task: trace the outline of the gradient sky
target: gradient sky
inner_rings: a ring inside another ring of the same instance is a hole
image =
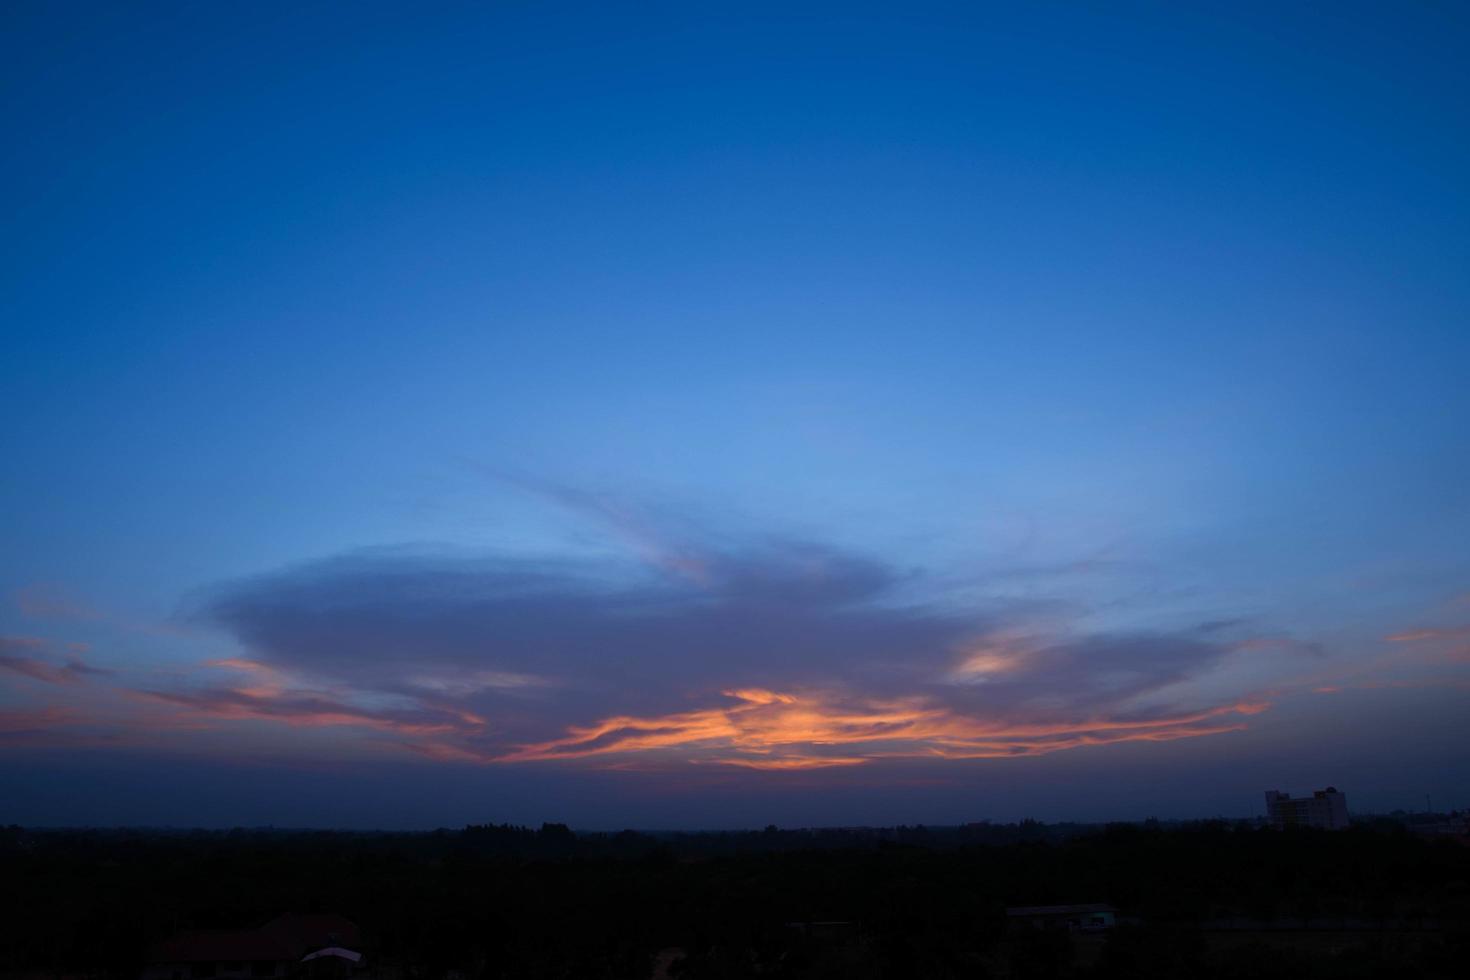
[[[7,4],[0,34],[0,166],[7,212],[0,267],[0,823],[420,827],[503,820],[647,828],[1250,815],[1267,789],[1343,788],[1356,810],[1470,803],[1470,61],[1470,11],[1458,4],[845,4]]]

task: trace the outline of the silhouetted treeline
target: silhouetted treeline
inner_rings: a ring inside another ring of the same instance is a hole
[[[389,980],[492,980],[504,977],[647,977],[657,951],[679,946],[687,955],[672,971],[681,977],[1240,977],[1458,977],[1470,958],[1470,847],[1419,838],[1388,820],[1339,832],[1277,832],[1246,824],[1063,826],[1024,824],[695,834],[579,834],[558,823],[531,828],[491,824],[427,833],[279,831],[0,830],[0,973],[81,975],[134,980],[149,944],[181,929],[250,926],[285,912],[339,911],[364,927],[372,975]],[[1119,907],[1125,924],[1101,937],[1007,932],[1006,906],[1107,902]]]

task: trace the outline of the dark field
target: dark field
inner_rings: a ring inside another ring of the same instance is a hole
[[[1470,849],[1453,841],[1424,839],[1386,820],[1340,832],[1275,832],[1244,824],[1067,826],[1023,825],[666,835],[573,833],[558,824],[532,829],[490,826],[412,834],[240,830],[223,832],[0,830],[0,971],[11,977],[69,976],[135,980],[151,945],[181,930],[253,926],[284,912],[336,912],[358,922],[364,934],[365,978],[648,977],[661,961],[667,975],[689,977],[1460,977],[1470,951]],[[1107,902],[1119,909],[1118,927],[1099,934],[1007,929],[1007,906]]]

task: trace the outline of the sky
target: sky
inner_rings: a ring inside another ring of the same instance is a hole
[[[591,830],[1259,815],[1264,789],[1342,788],[1355,811],[1470,805],[1470,409],[1470,10],[1455,4],[298,4],[7,4],[0,39],[0,176],[6,216],[0,268],[0,824],[420,827],[552,820]]]

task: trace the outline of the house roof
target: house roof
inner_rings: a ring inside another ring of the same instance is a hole
[[[1083,904],[1044,906],[1014,907],[1006,909],[1006,914],[1011,917],[1025,917],[1058,916],[1105,913],[1116,913],[1116,907],[1103,903]]]
[[[360,931],[355,923],[339,915],[283,915],[256,929],[230,930],[199,930],[180,933],[152,947],[149,952],[149,961],[155,963],[177,963],[223,961],[298,961],[308,954],[326,948],[361,949]]]
[[[356,924],[343,916],[332,914],[282,915],[265,924],[260,931],[271,934],[289,945],[294,951],[293,959],[297,959],[309,952],[328,947],[340,947],[353,950],[362,950],[360,931]]]
[[[362,955],[358,952],[338,947],[328,947],[307,954],[301,962],[305,962],[325,957],[330,957],[344,959],[356,963],[362,961]]]
[[[174,963],[224,961],[280,961],[297,959],[292,946],[280,937],[260,930],[201,930],[180,933],[154,946],[149,953],[149,961],[156,963]]]

